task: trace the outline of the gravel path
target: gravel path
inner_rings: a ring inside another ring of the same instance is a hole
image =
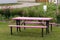
[[[11,8],[21,8],[26,7],[37,6],[41,4],[39,3],[21,3],[23,4],[18,5],[20,4],[16,5],[8,6],[9,7],[5,6],[0,6],[0,9],[4,8],[3,9],[10,7]]]

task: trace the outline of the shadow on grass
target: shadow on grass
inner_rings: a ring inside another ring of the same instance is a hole
[[[13,32],[13,36],[17,36],[24,37],[42,37],[41,32],[40,30],[40,32],[36,31],[23,31],[19,32]],[[46,35],[45,31],[44,33],[44,37]]]

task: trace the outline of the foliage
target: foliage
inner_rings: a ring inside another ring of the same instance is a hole
[[[9,19],[10,17],[10,8],[5,7],[7,8],[0,10],[0,14],[6,18]]]
[[[57,9],[58,11],[56,14],[57,23],[60,23],[60,5],[56,6],[59,8]]]
[[[46,16],[48,17],[52,17],[54,19],[51,21],[56,22],[56,5],[54,4],[48,4],[47,12]]]
[[[24,16],[27,17],[28,16],[28,17],[52,17],[54,20],[52,20],[53,21],[56,22],[57,20],[56,20],[56,5],[52,3],[50,5],[49,3],[46,4],[47,5],[47,11],[45,13],[43,9],[43,6],[44,4],[42,4],[38,6],[34,6],[34,7],[27,7],[27,8],[25,7],[25,8],[16,8],[16,9],[10,9],[10,17],[14,17],[14,16]],[[0,13],[1,15],[2,13]],[[1,11],[2,12],[2,11]],[[4,15],[4,14],[3,14]],[[7,14],[6,15],[7,15]]]
[[[60,14],[56,16],[57,18],[57,23],[60,23]]]
[[[58,5],[58,9],[60,10],[60,5]]]

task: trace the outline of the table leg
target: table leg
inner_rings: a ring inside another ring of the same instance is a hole
[[[52,23],[51,25],[51,33],[52,31]]]
[[[43,36],[43,27],[42,29],[42,38]]]
[[[12,27],[10,27],[11,31],[11,36],[13,34],[12,31]]]
[[[47,26],[46,30],[46,34],[49,33],[49,21],[46,21],[46,26]]]
[[[20,20],[16,20],[16,25],[20,25]],[[22,30],[21,29],[20,27],[17,27],[17,32]]]
[[[24,21],[24,25],[27,25],[25,23]],[[25,27],[24,28],[25,30]]]

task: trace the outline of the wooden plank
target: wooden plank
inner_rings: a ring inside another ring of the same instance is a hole
[[[48,2],[48,0],[36,0],[36,2]]]
[[[25,28],[23,27],[28,28],[48,28],[45,26],[29,26],[21,25],[23,26],[17,25],[7,25],[10,27],[18,27]]]
[[[53,19],[51,18],[45,18],[41,17],[43,18],[39,17],[16,17],[11,19],[16,20],[43,20],[48,21]]]

